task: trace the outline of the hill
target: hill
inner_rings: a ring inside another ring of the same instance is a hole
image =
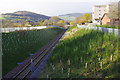
[[[51,53],[51,55],[47,60],[47,64],[43,70],[38,77],[39,78],[46,78],[46,76],[47,76],[52,79],[53,78],[119,78],[120,76],[120,55],[120,51],[118,51],[118,46],[120,46],[118,43],[118,41],[119,41],[117,36],[114,36],[114,34],[110,34],[108,35],[99,31],[95,30],[91,30],[87,29],[87,30],[79,28],[75,26],[68,29],[64,37],[55,48]]]
[[[36,26],[40,24],[41,20],[43,20],[51,18],[51,17],[45,15],[39,14],[33,12],[25,11],[16,11],[18,12],[10,13],[2,14],[2,17],[1,15],[0,19],[3,19],[3,25],[2,23],[3,27],[23,27],[27,25],[28,26]]]
[[[58,17],[66,21],[72,21],[76,19],[77,17],[82,16],[86,13],[69,13],[71,14],[67,14],[59,15]],[[90,12],[89,14],[91,14]]]
[[[29,21],[33,21],[38,22],[42,20],[49,19],[51,17],[43,15],[32,12],[26,11],[16,11],[18,12],[10,13],[2,14],[3,17],[8,20],[13,21],[18,21],[22,20]]]
[[[74,17],[78,17],[83,15],[83,13],[69,13],[71,14],[67,14],[59,15],[60,16],[65,16]]]

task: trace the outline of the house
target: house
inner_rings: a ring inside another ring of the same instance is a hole
[[[111,4],[105,5],[95,5],[92,10],[93,10],[92,15],[92,19],[93,23],[98,23],[103,25],[107,25],[116,26],[120,25],[120,16],[118,15],[120,12],[120,1],[118,2],[112,2]]]
[[[101,19],[104,14],[108,12],[108,6],[106,5],[95,5],[92,10],[92,19],[93,23],[101,23]]]
[[[110,19],[109,14],[107,13],[105,13],[101,19],[101,24],[103,25],[107,25],[116,26],[120,25],[120,21],[119,18],[114,19]]]
[[[109,25],[110,23],[110,19],[107,13],[105,13],[101,19],[101,24],[104,25]]]

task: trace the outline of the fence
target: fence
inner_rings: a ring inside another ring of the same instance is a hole
[[[119,37],[120,39],[120,34],[119,36],[120,32],[120,29],[108,28],[99,27],[89,26],[81,25],[77,24],[77,27],[88,29],[92,30],[90,29],[99,30],[102,32],[106,32],[107,34],[114,33],[114,35]]]
[[[51,27],[55,27],[62,28],[58,26],[38,26],[36,27],[17,27],[5,28],[0,28],[0,32],[6,32],[4,33],[11,32],[22,30],[28,30],[39,29],[37,30],[46,28]]]

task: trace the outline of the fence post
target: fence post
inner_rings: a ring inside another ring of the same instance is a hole
[[[68,59],[68,65],[70,65],[70,59]]]
[[[102,62],[101,60],[100,64],[101,70],[102,68]]]
[[[111,53],[110,59],[112,62],[113,58],[112,54]]]
[[[87,61],[85,64],[85,68],[87,69]]]
[[[47,78],[49,78],[49,75],[47,73]]]
[[[81,58],[81,64],[82,62],[82,56]]]
[[[62,74],[63,72],[63,67],[62,69]]]

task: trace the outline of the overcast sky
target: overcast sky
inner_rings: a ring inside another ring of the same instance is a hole
[[[46,15],[51,16],[57,16],[62,14],[75,13],[81,13],[92,12],[92,7],[95,5],[101,4],[100,5],[108,4],[108,2],[115,1],[119,1],[117,0],[1,0],[0,3],[0,14],[5,13],[11,13],[17,11],[29,11],[37,13]]]

